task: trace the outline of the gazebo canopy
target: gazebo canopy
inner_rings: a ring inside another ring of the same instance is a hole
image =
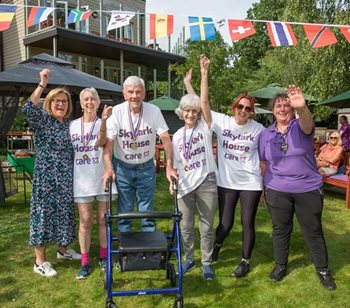
[[[326,100],[319,103],[317,104],[320,105],[326,105],[337,108],[350,108],[350,91],[346,91],[336,96],[329,98]]]
[[[179,105],[179,101],[175,99],[165,96],[163,96],[156,99],[147,102],[157,106],[163,111],[174,111]]]

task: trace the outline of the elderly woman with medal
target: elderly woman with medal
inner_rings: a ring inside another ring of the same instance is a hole
[[[104,149],[104,157],[105,167],[104,182],[110,176],[116,179],[118,194],[118,213],[130,212],[134,210],[134,201],[137,203],[138,211],[153,211],[153,197],[155,191],[156,179],[154,159],[156,144],[156,137],[159,136],[164,146],[167,162],[166,172],[169,182],[171,176],[177,178],[177,173],[173,170],[172,163],[173,154],[171,141],[168,132],[168,127],[160,110],[157,106],[144,102],[145,94],[145,87],[144,80],[136,76],[130,76],[124,81],[123,88],[123,94],[126,101],[113,107],[112,114],[107,123],[107,140]],[[155,222],[151,219],[145,219],[141,220],[141,231],[155,231]],[[120,232],[127,232],[131,230],[132,226],[131,220],[118,219],[118,227]],[[116,159],[112,161],[112,152]]]
[[[262,132],[259,142],[259,155],[265,171],[264,179],[266,200],[272,221],[272,232],[275,266],[269,276],[275,282],[282,280],[287,273],[287,268],[290,240],[293,227],[293,218],[295,213],[309,250],[318,276],[322,285],[327,289],[334,290],[336,285],[328,268],[328,256],[326,244],[322,228],[323,195],[322,184],[322,178],[318,171],[313,147],[314,127],[312,115],[307,106],[304,97],[300,88],[290,85],[286,90],[286,94],[278,94],[271,99],[272,109],[276,122]],[[293,118],[295,110],[298,115],[297,119]]]
[[[74,151],[74,200],[77,204],[79,212],[80,221],[79,228],[79,240],[81,252],[81,268],[76,277],[78,279],[86,279],[89,275],[91,271],[91,266],[89,254],[91,243],[91,234],[93,223],[93,202],[97,199],[98,207],[96,219],[98,225],[99,253],[100,265],[104,271],[107,265],[107,246],[105,217],[107,196],[104,190],[102,179],[104,173],[103,152],[102,148],[106,141],[106,122],[112,111],[112,107],[105,105],[102,114],[102,119],[97,117],[97,111],[100,105],[100,98],[95,88],[86,88],[80,92],[80,104],[83,112],[83,116],[71,122],[70,127],[70,133]],[[114,193],[112,199],[116,198],[116,189],[114,186]]]
[[[205,57],[201,57],[200,61],[201,71],[201,97],[196,96],[191,86],[188,90],[189,94],[185,95],[180,101],[179,108],[174,112],[184,121],[185,125],[176,132],[173,137],[174,163],[174,168],[179,172],[178,195],[178,202],[179,208],[183,215],[180,223],[181,227],[182,240],[185,256],[185,261],[183,264],[183,273],[185,274],[195,268],[195,261],[194,257],[195,247],[194,243],[195,225],[195,212],[197,209],[199,216],[200,246],[201,250],[201,264],[204,279],[209,280],[214,279],[215,275],[211,263],[211,257],[213,249],[214,235],[213,227],[217,198],[216,171],[216,165],[213,157],[211,119],[210,115],[205,118],[201,116],[201,100],[208,101],[208,96],[207,85],[208,79],[208,69],[210,61]],[[191,80],[192,73],[191,69],[187,74],[184,80],[185,84]],[[172,190],[172,184],[169,189]]]

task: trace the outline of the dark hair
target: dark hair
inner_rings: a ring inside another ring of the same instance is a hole
[[[275,105],[276,102],[281,99],[287,100],[288,99],[288,95],[284,93],[279,93],[277,94],[276,94],[270,99],[269,104],[270,108],[273,109]]]
[[[234,110],[239,103],[243,98],[248,99],[251,104],[252,109],[253,113],[255,112],[254,105],[256,101],[254,97],[253,96],[248,94],[247,92],[243,92],[237,97],[231,106],[232,110],[233,115],[234,114]]]
[[[344,121],[348,122],[348,120],[346,116],[345,115],[341,115],[340,118],[341,119],[346,120]]]

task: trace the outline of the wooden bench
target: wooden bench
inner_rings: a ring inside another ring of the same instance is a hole
[[[324,183],[338,187],[344,188],[345,190],[346,198],[346,208],[350,208],[350,170],[348,169],[347,174],[340,174],[328,177],[325,177],[323,180]],[[348,168],[349,166],[350,153],[348,152],[344,152],[343,155],[343,161],[344,165]]]

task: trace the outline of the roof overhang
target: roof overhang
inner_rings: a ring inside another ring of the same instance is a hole
[[[125,62],[132,63],[145,66],[152,69],[163,70],[167,70],[169,64],[185,62],[185,57],[166,52],[119,41],[77,31],[59,27],[50,27],[27,35],[24,39],[24,45],[53,50],[53,44],[54,38],[57,38],[57,47],[58,51],[80,54],[114,60],[120,60],[120,55],[122,50],[124,51],[123,56]]]

